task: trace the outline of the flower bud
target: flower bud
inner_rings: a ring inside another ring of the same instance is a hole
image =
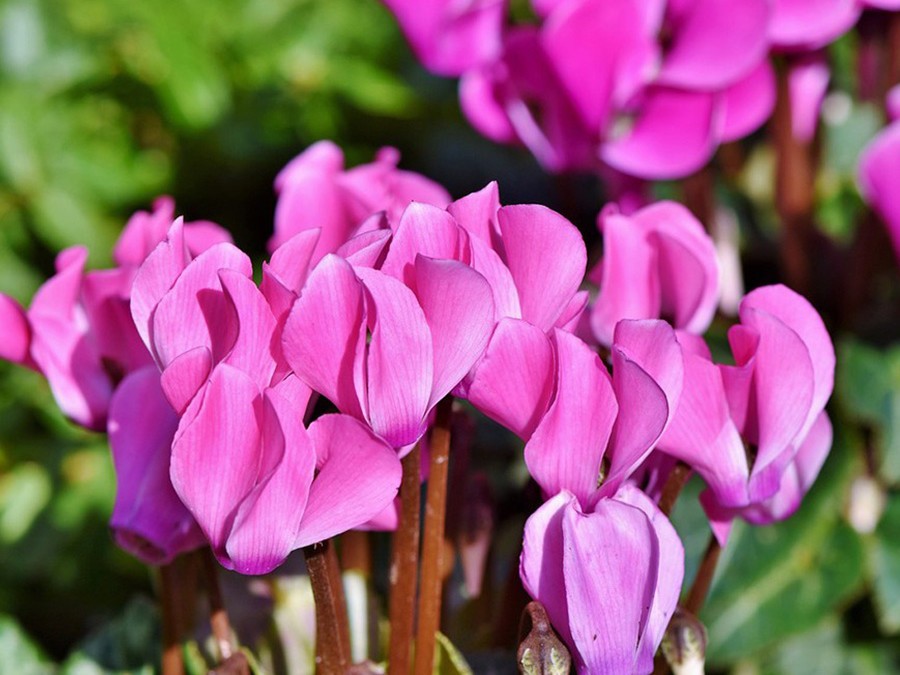
[[[707,642],[707,635],[705,627],[696,617],[682,608],[678,608],[673,615],[661,644],[661,650],[671,668],[674,675],[703,675]]]

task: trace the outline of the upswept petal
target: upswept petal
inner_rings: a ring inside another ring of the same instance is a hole
[[[418,254],[431,258],[440,258],[460,261],[467,264],[471,261],[471,253],[468,243],[468,235],[447,211],[427,204],[412,203],[406,209],[400,219],[381,269],[381,271],[401,281],[415,292],[415,262]]]
[[[138,331],[144,343],[155,357],[151,337],[151,329],[153,313],[162,298],[170,289],[191,259],[185,242],[183,219],[179,218],[174,221],[165,238],[147,257],[136,274],[131,291],[131,313]]]
[[[117,479],[116,499],[110,523],[116,540],[120,546],[148,564],[164,564],[180,553],[202,545],[205,541],[204,535],[176,493],[169,478],[171,445],[178,423],[178,417],[166,401],[159,384],[159,374],[156,366],[149,366],[128,375],[117,388],[110,404],[108,425],[109,441]]]
[[[644,29],[642,15],[636,4],[627,0],[605,0],[601,2],[587,0],[562,4],[546,18],[541,31],[541,43],[554,70],[575,107],[584,126],[589,129],[604,129],[607,125],[614,107],[626,101],[639,87],[657,55],[656,41]]]
[[[114,247],[112,257],[116,264],[121,267],[128,266],[138,267],[153,250],[165,237],[174,220],[175,208],[175,202],[171,197],[161,196],[154,200],[151,212],[143,211],[137,211],[130,217]]]
[[[721,503],[728,506],[743,506],[749,503],[747,485],[749,470],[744,446],[730,413],[720,370],[708,357],[684,351],[684,384],[681,397],[670,426],[659,441],[660,450],[685,462],[700,474],[714,492]],[[679,333],[679,342],[684,338]]]
[[[555,372],[555,363],[550,341],[542,330],[522,320],[505,318],[500,321],[496,327],[481,361],[477,366],[468,391],[469,401],[484,414],[511,430],[526,441],[530,438],[548,407],[553,391]]]
[[[611,352],[613,365],[613,386],[619,406],[619,412],[614,429],[609,451],[610,467],[606,482],[601,487],[601,495],[613,495],[630,473],[645,459],[670,423],[680,398],[683,384],[683,357],[674,332],[666,322],[655,320],[624,320],[617,325]]]
[[[563,512],[562,525],[564,543],[563,568],[570,626],[579,672],[594,675],[619,675],[623,673],[648,672],[652,669],[642,669],[638,646],[646,628],[658,581],[659,541],[649,519],[641,509],[614,499],[604,499],[597,504],[594,513],[583,513],[575,501],[569,503]]]
[[[378,228],[358,233],[339,248],[336,254],[345,259],[355,267],[363,267],[378,268],[383,260],[385,252],[392,235],[391,230],[387,227],[385,215],[380,212],[365,222],[377,221],[384,226]]]
[[[272,389],[268,389],[263,396],[259,477],[256,484],[238,507],[226,547],[226,552],[233,569],[243,574],[266,574],[281,564],[290,552],[295,549],[295,542],[307,504],[316,466],[316,454],[313,444],[302,423],[302,414],[293,408],[291,401]]]
[[[746,76],[722,92],[722,106],[724,110],[720,138],[720,142],[729,142],[744,137],[759,128],[770,116],[774,108],[776,93],[776,83],[774,70],[769,60],[765,59]]]
[[[790,458],[791,444],[807,423],[815,394],[814,370],[809,349],[797,333],[763,305],[757,309],[751,302],[740,309],[742,323],[728,331],[737,366],[722,366],[723,381],[733,417],[746,440],[758,446],[756,457],[751,472],[751,480],[769,465],[783,468]],[[749,352],[747,347],[753,343],[753,336],[757,336],[755,351]],[[739,410],[746,403],[746,410]]]
[[[247,255],[232,245],[227,243],[215,245],[189,263],[170,289],[160,300],[152,314],[150,338],[153,352],[163,369],[179,355],[198,346],[210,347],[214,362],[220,362],[232,348],[238,332],[237,318],[233,308],[224,295],[218,276],[219,271],[229,269],[236,271],[248,278],[252,276],[252,265]]]
[[[811,49],[826,45],[851,28],[856,22],[862,10],[861,4],[855,0],[775,0],[769,26],[769,37],[774,46],[789,49]]]
[[[717,95],[700,92],[674,89],[653,85],[642,94],[641,106],[631,130],[623,136],[604,142],[600,152],[601,159],[619,171],[646,179],[657,180],[680,178],[700,169],[712,156],[721,133],[722,109],[717,104]]]
[[[658,81],[671,86],[712,91],[723,89],[740,79],[765,58],[768,50],[767,30],[770,10],[767,0],[741,0],[723,3],[718,0],[696,0],[682,16],[677,17],[676,25],[672,27],[672,41],[664,58]]]
[[[226,545],[238,506],[256,484],[259,470],[260,421],[261,391],[249,376],[226,364],[219,364],[215,369],[204,392],[193,400],[181,420],[172,445],[170,476],[175,490],[201,526],[215,553],[223,564],[228,564]]]
[[[572,298],[556,322],[555,327],[568,332],[575,333],[584,318],[586,322],[584,315],[591,296],[588,291],[578,291]]]
[[[529,517],[525,524],[522,553],[520,559],[519,572],[524,588],[529,595],[543,603],[554,628],[568,645],[573,645],[569,616],[565,578],[563,572],[564,543],[562,522],[564,514],[570,506],[577,503],[575,496],[565,490],[551,498]]]
[[[498,220],[504,247],[502,254],[515,282],[524,319],[545,331],[553,326],[577,291],[584,276],[587,258],[585,244],[578,229],[562,216],[541,205],[514,205],[501,207],[498,212]]]
[[[9,296],[0,293],[0,323],[4,328],[0,341],[0,358],[17,364],[35,367],[30,356],[30,347],[32,338],[31,329],[25,311],[19,303]]]
[[[289,314],[282,336],[283,353],[289,365],[301,380],[333,402],[341,411],[363,419],[366,396],[362,375],[364,366],[366,339],[366,323],[362,285],[349,263],[333,255],[324,257],[311,273],[302,294]]]
[[[264,263],[260,288],[271,306],[273,314],[279,318],[288,311],[293,301],[299,294],[308,276],[312,261],[312,257],[319,238],[319,230],[309,229],[301,232],[287,240],[273,252],[268,263]]]
[[[396,452],[356,419],[343,415],[326,415],[316,420],[309,428],[309,434],[319,456],[324,458],[319,472],[313,482],[303,519],[294,544],[296,548],[316,543],[364,524],[384,511],[396,497],[401,481],[401,466]]]
[[[169,403],[179,415],[183,414],[187,407],[206,382],[213,367],[212,354],[207,346],[199,346],[185,352],[174,359],[161,373],[161,386]]]
[[[659,280],[661,317],[671,317],[673,325],[695,333],[705,333],[714,315],[719,298],[719,271],[714,243],[701,224],[687,208],[675,202],[663,201],[651,205],[635,213],[633,217],[634,225],[644,228],[656,251],[656,263]]]
[[[415,281],[416,295],[432,335],[434,366],[433,382],[427,408],[431,408],[460,382],[483,354],[494,327],[494,306],[490,287],[484,277],[468,266],[452,260],[435,260],[418,255],[415,262]]]
[[[487,138],[499,143],[514,143],[517,139],[517,133],[506,111],[502,95],[503,79],[506,75],[506,69],[503,63],[494,63],[465,73],[461,78],[459,88],[460,107],[467,120],[476,130]]]
[[[494,59],[499,53],[506,4],[506,0],[483,0],[479,2],[458,3],[451,0],[383,0],[384,4],[395,14],[405,35],[420,61],[430,70],[438,74],[449,76],[457,76],[480,64]]]
[[[604,241],[604,255],[600,265],[600,289],[590,317],[591,325],[595,337],[602,344],[608,346],[612,344],[616,324],[623,319],[646,319],[659,317],[661,305],[659,275],[652,273],[656,263],[656,252],[642,230],[635,226],[628,217],[605,210],[600,215]]]
[[[680,538],[669,520],[649,498],[640,490],[628,484],[624,484],[615,496],[615,500],[640,509],[647,517],[657,537],[659,547],[656,561],[658,566],[656,587],[647,622],[638,647],[638,671],[648,672],[652,670],[654,656],[678,602],[681,591],[684,572],[684,550]]]
[[[366,362],[368,391],[368,407],[367,418],[373,430],[396,449],[414,442],[425,432],[425,420],[434,380],[434,362],[433,339],[424,314],[412,291],[396,279],[375,270],[360,268],[357,273],[367,292],[366,305],[368,325],[371,335]]]
[[[811,142],[815,135],[822,103],[826,93],[830,79],[830,70],[824,51],[804,55],[791,61],[788,74],[788,86],[790,105],[792,134],[798,141]]]
[[[748,522],[759,525],[767,525],[790,517],[799,507],[803,498],[814,482],[826,459],[832,445],[833,431],[831,423],[826,413],[822,411],[816,419],[793,459],[783,474],[778,492],[770,499],[760,504],[755,504],[741,513]]]
[[[804,297],[782,285],[775,285],[758,288],[746,295],[741,305],[741,311],[755,310],[767,312],[777,318],[798,335],[808,350],[813,370],[814,388],[809,415],[800,434],[804,437],[833,392],[836,357],[833,343],[820,316],[813,306]]]
[[[267,301],[253,280],[234,270],[224,269],[219,272],[219,280],[228,301],[232,307],[238,323],[238,334],[224,361],[250,375],[261,388],[268,387],[276,368],[276,364],[272,341],[275,333],[276,320]]]
[[[546,495],[553,495],[563,490],[571,491],[589,511],[595,500],[598,486],[604,479],[603,461],[618,409],[611,381],[606,369],[595,352],[577,337],[555,329],[551,335],[556,355],[556,390],[552,403],[525,447],[525,460],[529,470]]]
[[[499,320],[505,317],[516,318],[522,317],[518,291],[510,271],[492,247],[482,240],[473,238],[469,241],[472,249],[472,267],[487,280],[491,288],[495,309],[495,320]]]
[[[900,174],[900,123],[894,122],[888,126],[871,141],[861,152],[858,170],[858,182],[863,196],[885,223],[893,245],[896,257],[900,261],[900,191],[896,190],[894,178]]]
[[[497,212],[500,208],[498,184],[493,180],[480,190],[469,194],[455,201],[448,206],[447,210],[464,229],[472,236],[477,238],[492,247],[499,236],[499,226],[497,220]]]

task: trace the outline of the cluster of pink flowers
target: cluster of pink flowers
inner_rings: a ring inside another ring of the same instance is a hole
[[[683,550],[675,529],[638,482],[640,469],[666,454],[690,465],[709,485],[702,502],[720,539],[736,515],[758,524],[781,519],[796,509],[830,448],[830,426],[823,408],[831,392],[835,358],[830,340],[813,307],[781,285],[759,289],[746,296],[730,339],[736,365],[715,365],[702,339],[717,304],[718,275],[713,246],[699,223],[678,204],[657,203],[627,218],[610,206],[600,216],[606,253],[591,278],[600,286],[593,304],[584,285],[587,257],[581,234],[564,217],[540,205],[501,206],[496,184],[455,201],[427,178],[396,169],[396,154],[384,150],[374,163],[346,171],[338,148],[321,142],[293,161],[278,178],[279,201],[271,254],[256,285],[250,260],[214,223],[182,223],[168,199],[131,219],[116,249],[113,270],[86,272],[81,248],[60,254],[57,274],[42,287],[28,311],[3,295],[0,306],[7,330],[0,341],[0,355],[45,374],[64,413],[86,428],[107,429],[120,486],[111,525],[121,546],[153,564],[207,542],[223,565],[245,573],[268,573],[293,551],[356,527],[390,527],[403,456],[428,431],[435,405],[449,394],[463,399],[525,440],[524,461],[547,500],[526,523],[520,573],[528,593],[542,601],[582,673],[651,672],[653,657],[682,590]],[[310,421],[312,402],[323,396],[339,411]],[[549,14],[565,4],[544,2],[539,9]]]
[[[771,114],[776,95],[775,75],[768,55],[773,52],[791,54],[790,83],[794,123],[801,138],[814,128],[819,105],[828,83],[828,69],[819,50],[853,27],[865,7],[900,10],[897,0],[850,0],[832,3],[813,0],[531,0],[535,22],[513,23],[505,0],[382,0],[396,16],[417,57],[434,73],[461,77],[460,95],[462,110],[476,129],[495,142],[524,144],[549,171],[610,169],[649,180],[682,177],[704,166],[719,144],[743,137],[758,128]]]

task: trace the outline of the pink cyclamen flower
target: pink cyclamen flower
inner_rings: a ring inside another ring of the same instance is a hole
[[[894,120],[876,136],[862,151],[859,162],[858,181],[862,195],[884,222],[893,245],[898,261],[900,261],[900,197],[897,193],[895,180],[900,174],[900,120]],[[900,88],[893,88],[892,93],[900,92]]]
[[[60,253],[56,261],[57,273],[38,290],[27,312],[14,300],[0,293],[0,314],[8,328],[0,342],[0,357],[36,369],[46,377],[61,410],[77,424],[99,431],[105,427],[110,400],[117,385],[126,375],[150,363],[149,355],[143,346],[129,314],[131,286],[139,265],[156,244],[164,237],[174,211],[172,199],[162,198],[156,201],[153,213],[138,212],[129,221],[114,250],[115,269],[84,271],[88,252],[82,247],[72,247]],[[186,225],[186,246],[198,251],[214,242],[229,239],[227,233],[216,225],[202,221]]]
[[[672,525],[647,496],[628,483],[613,496],[602,500],[590,511],[583,508],[575,496],[565,490],[549,500],[526,521],[520,575],[528,593],[543,603],[554,627],[570,648],[577,671],[583,675],[619,675],[623,673],[649,674],[653,669],[653,658],[676,606],[681,589],[684,561],[683,547]]]
[[[427,428],[427,417],[432,408],[462,380],[482,353],[494,322],[494,308],[490,286],[478,272],[456,261],[432,259],[419,255],[413,265],[414,291],[396,279],[380,271],[352,265],[338,256],[328,255],[314,268],[286,323],[281,344],[288,363],[301,380],[333,402],[341,411],[364,421],[394,448],[402,448],[416,442]]]
[[[821,468],[831,444],[831,426],[824,409],[833,387],[835,357],[832,343],[819,315],[805,299],[782,285],[757,289],[746,296],[740,306],[741,323],[730,329],[729,338],[736,362],[734,366],[714,365],[701,338],[683,333],[678,336],[684,351],[685,377],[684,390],[672,424],[660,442],[659,449],[688,463],[706,480],[708,488],[701,498],[715,532],[723,543],[727,538],[733,518],[739,515],[757,524],[786,518],[797,508]]]
[[[320,236],[311,261],[313,265],[326,254],[334,252],[351,237],[369,216],[384,210],[391,219],[397,217],[412,200],[445,207],[451,199],[441,186],[419,174],[398,169],[399,153],[392,148],[384,148],[378,153],[374,162],[345,171],[343,154],[339,147],[328,141],[322,141],[311,146],[285,166],[276,178],[275,187],[279,196],[275,214],[275,230],[268,247],[272,252],[300,231],[316,228],[320,230]]]
[[[396,453],[356,420],[343,415],[325,416],[306,428],[302,423],[312,392],[282,365],[278,330],[303,280],[318,233],[302,231],[278,250],[264,270],[262,290],[253,282],[248,258],[231,244],[216,245],[185,264],[180,243],[183,232],[178,222],[142,269],[135,286],[135,316],[142,319],[142,328],[158,366],[159,396],[176,420],[167,439],[159,439],[170,459],[171,486],[199,525],[223,566],[245,573],[265,573],[279,565],[290,552],[362,524],[382,511],[395,497],[401,476]],[[339,497],[336,485],[354,485],[354,498]]]
[[[541,21],[540,26],[516,26],[506,31],[498,58],[465,72],[460,89],[461,107],[473,126],[494,141],[524,143],[545,167],[553,171],[595,170],[605,164],[626,174],[651,179],[682,177],[702,167],[720,143],[738,138],[756,129],[770,114],[774,103],[774,76],[766,59],[769,4],[763,0],[636,3],[632,0],[569,0],[565,2],[534,2]]]
[[[604,234],[604,255],[597,267],[590,273],[600,290],[591,312],[591,324],[594,335],[600,343],[607,346],[611,344],[616,324],[622,319],[667,318],[674,327],[700,334],[708,328],[718,303],[719,275],[715,246],[703,227],[685,207],[673,202],[659,202],[628,216],[620,214],[615,207],[606,207],[598,217],[598,226]]]
[[[502,26],[507,4],[505,0],[384,0],[385,5],[395,14],[407,38],[420,61],[431,71],[448,76],[459,75],[473,67],[496,57],[500,50]]]
[[[673,330],[660,321],[622,321],[617,330],[612,379],[597,355],[575,336],[556,330],[549,339],[549,353],[540,354],[541,334],[531,331],[531,347],[519,354],[487,355],[472,388],[472,401],[492,404],[507,396],[512,401],[509,412],[491,404],[486,411],[526,438],[525,458],[530,472],[550,498],[526,523],[520,573],[527,592],[544,604],[555,628],[571,648],[579,673],[651,672],[653,657],[680,593],[683,570],[683,550],[673,527],[645,494],[624,481],[647,455],[670,421],[681,389],[681,359]],[[507,389],[501,377],[490,377],[500,355],[506,369],[527,365],[538,386],[527,387],[515,380]],[[523,339],[530,334],[519,321]]]

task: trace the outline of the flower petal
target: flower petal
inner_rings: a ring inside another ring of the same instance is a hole
[[[320,470],[313,482],[303,519],[294,544],[297,548],[316,543],[359,526],[379,515],[392,503],[399,489],[402,472],[400,462],[395,452],[363,425],[354,419],[344,415],[326,415],[316,420],[309,428],[309,433],[318,454],[325,458]]]
[[[513,319],[503,319],[497,325],[482,359],[476,368],[468,393],[469,401],[484,414],[508,428],[525,440],[529,439],[546,411],[552,394],[555,374],[553,355],[550,341],[540,329],[524,321]]]

